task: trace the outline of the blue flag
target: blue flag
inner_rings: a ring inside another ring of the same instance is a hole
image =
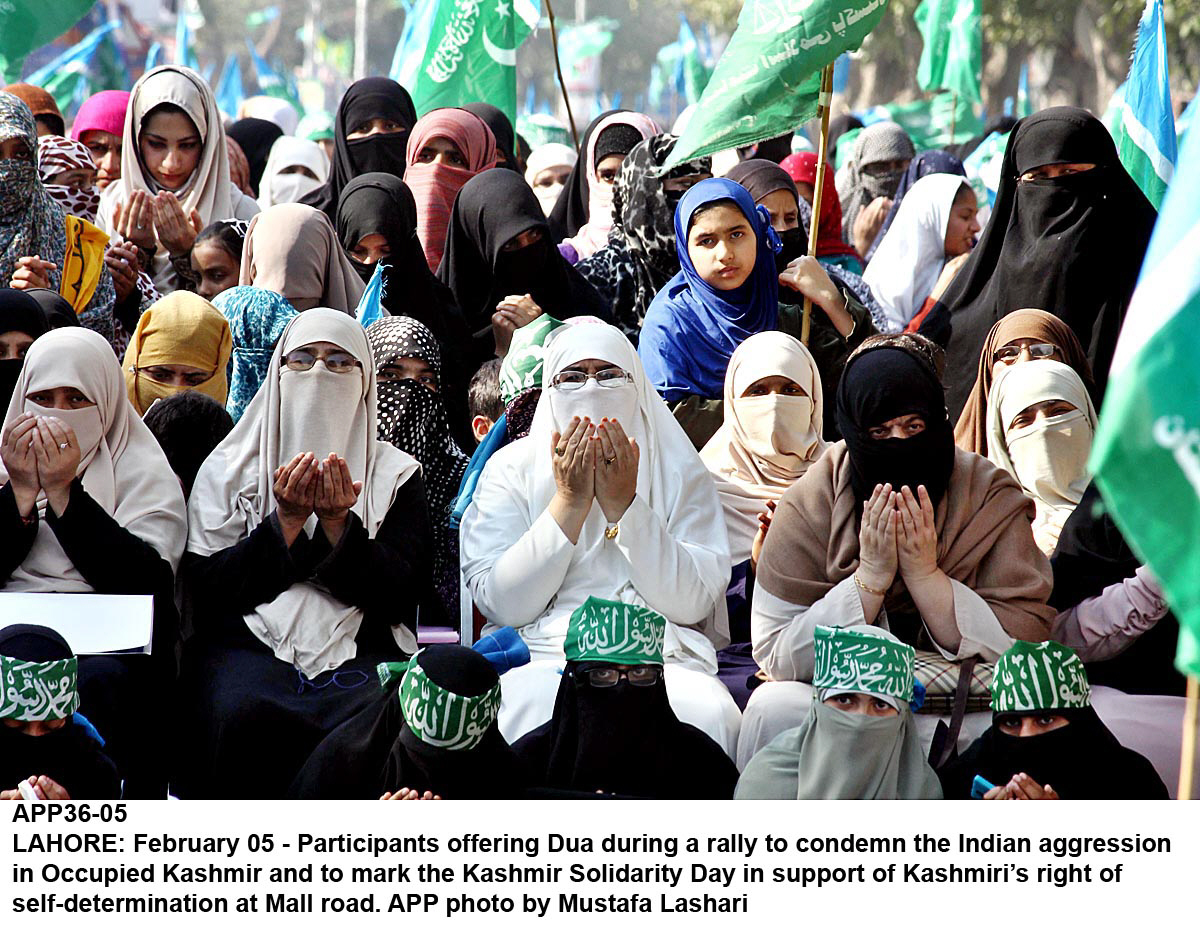
[[[1177,136],[1171,104],[1162,0],[1147,0],[1139,26],[1123,100],[1118,106],[1112,131],[1121,162],[1156,209],[1160,207],[1173,175],[1177,156]]]
[[[386,290],[383,278],[384,264],[381,260],[376,265],[375,269],[366,286],[355,312],[356,317],[364,329],[385,316],[380,302],[386,295]]]
[[[240,62],[237,53],[231,53],[227,59],[215,92],[216,101],[221,112],[232,119],[237,119],[239,106],[245,97]]]

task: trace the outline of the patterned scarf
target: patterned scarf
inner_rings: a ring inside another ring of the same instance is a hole
[[[377,384],[379,438],[412,455],[421,465],[434,535],[434,584],[451,620],[458,616],[458,538],[449,528],[449,512],[469,460],[450,435],[444,398],[415,380],[406,379],[398,381],[379,380]],[[366,331],[378,371],[403,358],[417,358],[432,366],[440,386],[442,375],[441,356],[437,341],[426,327],[410,317],[389,317],[371,324]]]
[[[680,267],[675,245],[674,212],[677,201],[669,199],[662,188],[665,181],[676,177],[711,173],[711,158],[705,157],[677,165],[664,175],[659,172],[677,141],[677,136],[662,133],[636,145],[625,158],[614,186],[613,199],[613,225],[607,246],[577,265],[577,269],[612,304],[619,328],[635,339],[651,303],[659,290],[678,272]]]
[[[249,286],[239,286],[224,291],[213,299],[213,305],[224,314],[229,323],[233,341],[232,366],[226,409],[236,423],[259,390],[269,371],[274,347],[287,324],[296,313],[288,301],[275,292]]]
[[[7,283],[16,269],[18,258],[37,255],[60,266],[66,247],[64,211],[50,196],[39,181],[36,166],[37,139],[34,118],[28,107],[15,96],[0,91],[0,142],[21,136],[30,151],[29,158],[0,160],[0,281]],[[50,289],[58,291],[60,283],[59,271],[50,271],[47,275]]]
[[[40,178],[47,193],[62,206],[68,214],[96,223],[101,194],[94,184],[85,187],[77,187],[49,183],[53,178],[64,172],[78,170],[89,170],[95,174],[96,166],[89,150],[81,142],[58,136],[42,136],[38,142],[38,167]]]

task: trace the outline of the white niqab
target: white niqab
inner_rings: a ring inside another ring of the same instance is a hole
[[[353,479],[362,481],[362,490],[352,509],[374,539],[395,498],[398,488],[420,468],[415,459],[377,438],[375,375],[369,343],[361,326],[345,313],[327,308],[315,308],[292,318],[275,347],[267,379],[235,427],[200,467],[190,500],[188,550],[208,557],[241,541],[276,509],[272,480],[276,469],[307,450],[322,458],[335,451],[345,459]],[[297,583],[244,618],[249,628],[279,659],[293,664],[309,678],[352,659],[356,653],[355,638],[364,616],[357,607],[346,605],[314,582]],[[332,373],[320,362],[303,372],[282,368],[282,358],[292,350],[317,342],[331,342],[364,364],[352,373]],[[411,632],[403,626],[392,627],[398,645],[409,654],[417,648]],[[305,526],[307,532],[319,530],[314,515]]]
[[[748,560],[758,525],[758,515],[766,510],[766,501],[777,501],[823,452],[823,391],[816,363],[808,349],[794,337],[781,332],[765,332],[751,336],[734,351],[726,375],[724,389],[725,422],[703,449],[700,457],[714,477],[729,531],[731,561],[734,566]],[[741,395],[761,378],[785,376],[805,390],[805,397],[776,394],[748,398]]]
[[[182,489],[159,444],[128,401],[126,388],[118,363],[108,342],[100,335],[84,328],[64,328],[40,336],[30,348],[5,415],[5,429],[23,412],[56,417],[72,428],[82,456],[77,471],[86,493],[120,525],[152,546],[176,571],[186,542],[186,510]],[[33,547],[4,587],[6,592],[93,592],[92,588],[74,566],[45,520],[46,503],[44,496],[37,502],[40,519]],[[60,410],[38,406],[27,399],[30,395],[61,387],[75,388],[97,405],[73,410]],[[8,482],[8,473],[0,461],[0,485]]]
[[[316,142],[286,135],[276,139],[271,148],[259,187],[258,206],[263,210],[275,205],[286,203],[298,203],[306,194],[324,185],[328,175],[329,162],[324,152]],[[287,168],[304,167],[315,176],[311,177],[302,173],[283,173]]]
[[[1054,553],[1062,527],[1080,501],[1090,480],[1087,463],[1098,421],[1093,404],[1078,374],[1069,366],[1053,360],[1039,360],[1015,364],[1003,370],[993,384],[988,403],[988,458],[1012,475],[1035,504],[1034,535],[1040,549],[1048,556]],[[1075,406],[1075,410],[1050,417],[1038,417],[1032,424],[1014,429],[1008,426],[1027,407],[1050,400],[1063,400]]]

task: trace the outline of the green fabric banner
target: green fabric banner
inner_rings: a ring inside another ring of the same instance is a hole
[[[0,69],[3,73],[4,84],[19,81],[24,58],[32,51],[55,40],[81,19],[94,6],[95,0],[54,0],[48,3],[43,0],[0,0]]]
[[[696,157],[782,135],[817,114],[820,71],[845,51],[856,50],[885,13],[888,0],[746,0],[734,33],[700,99],[698,109],[667,162],[667,167]]]
[[[922,90],[950,90],[975,103],[982,102],[980,85],[982,66],[982,0],[923,0],[914,13],[914,18],[924,40],[924,49],[918,66],[917,79]]]
[[[516,125],[516,51],[537,23],[538,7],[530,0],[440,0],[412,95],[419,115],[440,107],[455,107],[472,102],[490,102],[505,112],[512,124]]]

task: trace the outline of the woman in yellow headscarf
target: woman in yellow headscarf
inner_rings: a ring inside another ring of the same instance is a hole
[[[123,368],[129,399],[140,415],[144,415],[155,401],[192,389],[204,394],[225,406],[228,392],[227,367],[232,349],[232,338],[226,318],[208,301],[189,291],[177,291],[153,304],[140,318],[125,355]]]

